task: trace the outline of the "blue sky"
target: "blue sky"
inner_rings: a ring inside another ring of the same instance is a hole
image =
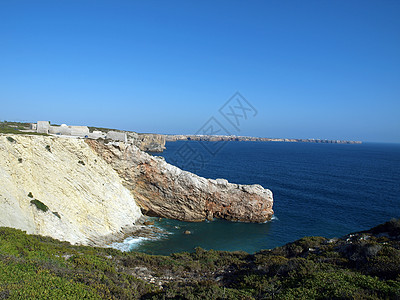
[[[271,137],[345,139],[382,142],[400,142],[400,1],[84,1],[4,1],[0,1],[0,119],[23,121],[47,120],[74,125],[91,125],[146,132],[191,134],[196,132],[210,117],[215,116],[232,134]],[[257,111],[257,115],[241,122],[239,131],[233,130],[217,111],[238,90]]]

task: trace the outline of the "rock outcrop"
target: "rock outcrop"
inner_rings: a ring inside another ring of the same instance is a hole
[[[264,222],[270,219],[273,214],[272,206],[273,202],[272,192],[259,185],[245,185],[233,184],[223,179],[206,179],[168,164],[163,158],[152,156],[140,150],[136,146],[118,142],[106,144],[100,141],[86,140],[87,143],[116,170],[123,180],[123,185],[132,191],[137,202],[146,214],[187,221],[201,221],[215,217],[234,221],[257,222]]]
[[[163,152],[164,149],[165,151],[165,136],[160,134],[148,134],[132,132],[126,132],[128,136],[128,141],[138,147],[140,150],[148,152]]]
[[[12,227],[24,230],[30,233],[50,236],[54,238],[79,244],[94,245],[102,245],[115,240],[119,240],[136,229],[133,225],[142,215],[140,209],[130,191],[123,186],[120,178],[116,171],[90,148],[84,140],[43,136],[13,135],[0,135],[0,226]]]
[[[127,142],[136,145],[140,150],[150,152],[163,152],[165,149],[165,144],[166,142],[165,135],[160,134],[144,133],[139,133],[132,131],[126,131],[122,130],[112,129],[97,127],[89,127],[90,133],[88,137],[94,139],[101,138],[105,138],[106,140],[121,141]]]

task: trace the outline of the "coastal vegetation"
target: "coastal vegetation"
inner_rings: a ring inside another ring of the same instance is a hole
[[[33,132],[26,132],[21,130],[28,130],[30,125],[30,123],[10,122],[6,121],[2,121],[1,123],[0,121],[0,133],[7,134],[23,134],[38,135],[42,135],[46,136],[49,134]]]
[[[42,202],[36,199],[34,199],[29,202],[34,205],[37,209],[43,211],[43,212],[47,212],[49,209],[47,205],[46,205]],[[57,212],[52,212],[54,215],[60,219],[61,219],[61,217],[59,213]],[[33,194],[30,192],[29,191],[28,196],[29,198],[33,198]]]
[[[44,203],[36,199],[32,200],[29,202],[37,207],[36,208],[44,212],[47,212],[49,209]]]
[[[339,239],[328,239],[321,237],[306,237],[289,244],[270,250],[264,250],[254,254],[197,249],[192,253],[176,253],[169,256],[156,256],[133,252],[121,252],[117,249],[76,246],[47,237],[26,234],[19,230],[4,227],[0,228],[0,299],[19,299],[23,298],[46,299],[68,298],[107,299],[296,299],[394,299],[400,297],[400,220],[393,220],[364,232],[354,233]]]

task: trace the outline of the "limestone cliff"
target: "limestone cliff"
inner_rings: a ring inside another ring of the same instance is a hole
[[[0,226],[7,226],[25,230],[29,233],[48,235],[54,238],[80,244],[99,245],[122,237],[124,233],[128,233],[133,230],[132,226],[142,215],[130,191],[123,186],[120,178],[116,171],[92,150],[84,140],[43,136],[11,135],[0,135]]]
[[[117,142],[108,144],[93,140],[87,140],[86,142],[116,170],[123,180],[123,185],[133,192],[137,202],[147,214],[188,221],[200,221],[214,217],[237,221],[256,222],[263,222],[269,220],[273,214],[272,206],[273,202],[272,192],[259,185],[241,185],[229,183],[223,179],[212,180],[203,178],[169,164],[162,158],[149,155],[141,151],[135,146]]]

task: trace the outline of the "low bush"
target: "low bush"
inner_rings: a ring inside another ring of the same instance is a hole
[[[37,207],[36,208],[44,212],[47,212],[49,209],[44,203],[36,199],[32,200],[29,202]]]
[[[14,143],[17,141],[11,137],[8,136],[7,139],[9,142]]]

